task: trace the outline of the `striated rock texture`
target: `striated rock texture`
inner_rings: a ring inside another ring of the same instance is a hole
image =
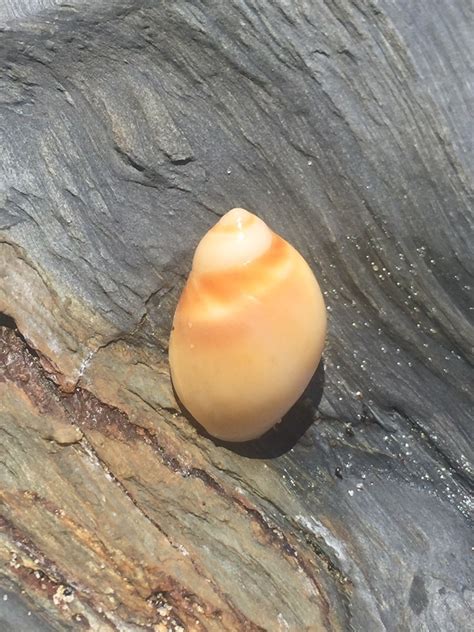
[[[97,0],[0,0],[1,45],[0,112],[0,310],[3,314],[0,341],[0,595],[0,628],[25,631],[76,630],[454,631],[467,630],[472,616],[471,526],[473,419],[472,374],[472,147],[469,43],[472,23],[464,0],[293,2]],[[252,444],[220,445],[199,432],[178,409],[168,375],[167,344],[172,315],[198,240],[220,215],[236,205],[256,212],[306,257],[320,281],[328,305],[329,331],[324,361],[303,398],[278,428]]]

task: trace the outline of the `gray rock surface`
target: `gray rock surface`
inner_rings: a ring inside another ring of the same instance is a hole
[[[333,630],[467,630],[472,616],[471,524],[473,419],[472,376],[472,105],[472,18],[464,1],[449,2],[243,2],[79,2],[58,4],[47,2],[0,2],[1,44],[0,308],[29,345],[5,328],[2,340],[6,363],[0,482],[6,531],[1,559],[10,560],[17,531],[28,537],[30,555],[18,549],[22,568],[40,569],[51,583],[50,590],[37,589],[7,563],[0,576],[28,592],[55,629],[78,629],[74,616],[84,617],[93,629],[141,629],[150,624],[198,629]],[[308,391],[281,426],[255,444],[224,447],[203,436],[178,412],[167,374],[167,340],[173,311],[198,240],[220,215],[237,205],[256,212],[303,253],[319,279],[328,305],[329,331],[324,361]],[[61,585],[74,586],[76,600],[63,608],[52,599]],[[77,442],[56,443],[53,437],[71,435],[66,424],[76,425]],[[118,598],[113,601],[100,591],[101,572]],[[167,568],[167,579],[154,577],[152,568]],[[65,514],[55,523],[50,512],[52,506]],[[47,413],[50,433],[47,437],[40,418]],[[108,502],[89,502],[88,491]],[[35,512],[21,497],[30,493]],[[44,475],[44,462],[56,475]],[[100,552],[95,537],[107,544]],[[141,574],[138,557],[148,569]]]

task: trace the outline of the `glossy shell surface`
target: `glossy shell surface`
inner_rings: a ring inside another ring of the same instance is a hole
[[[191,272],[176,309],[169,349],[171,371],[174,387],[182,403],[209,434],[226,441],[244,441],[257,438],[279,421],[304,391],[319,363],[323,349],[326,329],[326,310],[319,286],[306,261],[290,244],[270,230],[263,220],[243,209],[232,209],[203,238],[196,249]]]

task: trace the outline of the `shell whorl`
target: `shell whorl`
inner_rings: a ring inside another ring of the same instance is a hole
[[[242,208],[234,208],[224,215],[214,227],[203,237],[196,250],[193,261],[193,273],[201,275],[223,272],[230,269],[243,267],[260,257],[270,248],[273,234],[266,224],[256,216]]]
[[[227,318],[228,314],[240,309],[248,301],[259,300],[288,274],[293,262],[293,258],[290,252],[299,257],[290,245],[273,232],[261,219],[244,209],[236,208],[225,214],[215,226],[203,237],[196,250],[190,275],[181,299],[178,314],[182,309],[196,319],[216,319]]]

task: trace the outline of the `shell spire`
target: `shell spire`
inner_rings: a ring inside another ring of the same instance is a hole
[[[209,434],[226,441],[245,441],[259,437],[279,421],[304,391],[319,363],[324,344],[326,328],[326,310],[318,283],[303,257],[256,216],[243,209],[235,208],[230,211],[203,237],[196,250],[190,275],[176,309],[170,341],[170,365],[174,387],[182,403]]]

